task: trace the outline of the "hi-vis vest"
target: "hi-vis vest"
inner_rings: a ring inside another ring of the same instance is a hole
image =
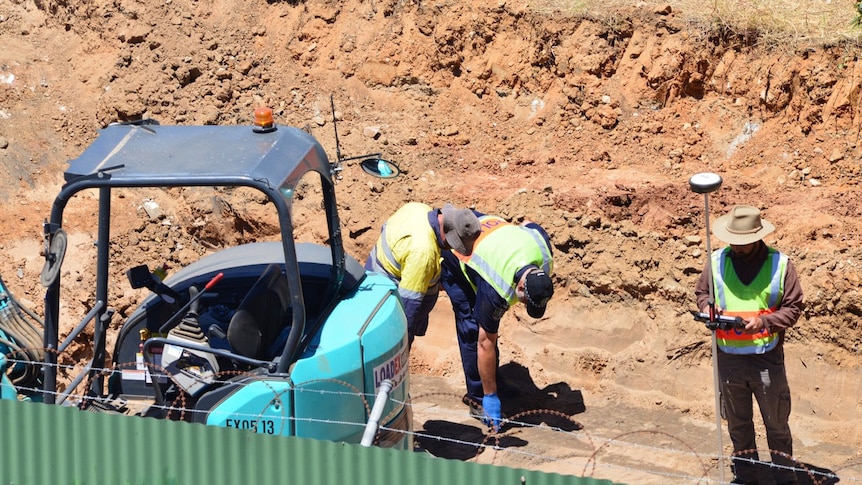
[[[767,258],[754,280],[748,285],[743,284],[734,271],[730,257],[730,248],[726,247],[713,253],[711,260],[715,291],[716,305],[724,310],[724,315],[747,318],[772,313],[777,309],[784,295],[784,282],[788,260],[787,256],[769,247]],[[739,330],[716,330],[717,344],[721,351],[731,354],[763,354],[775,348],[778,343],[778,335],[770,333],[765,328],[756,334],[746,334]]]
[[[480,276],[496,290],[499,295],[508,301],[510,307],[518,303],[515,276],[519,270],[528,265],[535,265],[543,269],[548,275],[552,274],[553,266],[551,251],[542,235],[536,230],[510,223],[496,216],[486,215],[479,217],[481,232],[474,245],[472,254],[468,257],[452,251],[461,260],[462,270],[466,274],[465,265],[476,271]],[[476,286],[471,280],[471,284],[476,290]]]
[[[441,252],[434,229],[428,223],[428,213],[433,210],[430,206],[416,202],[411,202],[404,205],[388,218],[372,252],[376,270],[381,270],[399,282],[399,294],[402,299],[420,301],[427,294],[436,294],[441,271],[440,258]]]

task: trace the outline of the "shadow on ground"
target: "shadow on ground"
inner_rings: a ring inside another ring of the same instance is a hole
[[[514,427],[521,423],[525,425],[544,425],[566,431],[573,431],[583,429],[581,424],[571,418],[575,415],[585,412],[586,408],[581,391],[572,389],[566,382],[554,383],[540,389],[533,380],[528,368],[516,362],[510,362],[500,367],[498,374],[498,393],[503,404],[503,412],[508,419],[515,421]]]
[[[518,427],[542,425],[567,431],[580,430],[583,426],[571,418],[576,414],[583,413],[586,409],[581,391],[572,389],[567,383],[559,382],[540,388],[533,381],[528,368],[516,362],[511,362],[498,368],[498,390],[503,406],[503,416],[512,421],[507,423],[496,433],[476,419],[476,426],[442,420],[430,420],[423,422],[423,431],[418,431],[415,441],[417,450],[427,452],[437,457],[462,460],[472,459],[480,454],[486,445],[504,448],[527,446],[528,442],[520,438],[506,435],[506,431]]]
[[[801,463],[810,473],[805,473],[797,472],[798,485],[832,485],[838,483],[840,480],[832,470],[831,470],[806,463]]]
[[[511,436],[487,434],[484,425],[474,426],[441,420],[430,420],[423,423],[424,431],[419,432],[414,442],[415,451],[424,451],[436,457],[466,461],[476,457],[483,452],[486,446],[496,446],[502,448],[522,447],[528,445],[525,440]]]
[[[807,471],[796,471],[797,485],[833,485],[841,481],[832,470],[807,463],[797,462],[796,467]],[[767,462],[759,462],[757,465],[758,485],[781,485],[774,479],[771,463]]]

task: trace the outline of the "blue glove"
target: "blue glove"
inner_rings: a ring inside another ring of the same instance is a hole
[[[496,393],[493,393],[484,395],[482,403],[484,413],[483,422],[485,424],[493,427],[494,431],[498,430],[502,420],[501,413],[501,402]]]

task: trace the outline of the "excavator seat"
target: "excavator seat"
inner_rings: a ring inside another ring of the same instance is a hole
[[[283,330],[291,324],[291,314],[289,289],[286,277],[279,264],[270,264],[244,297],[230,321],[227,330],[227,340],[234,352],[246,357],[263,360],[269,360],[274,357],[270,348],[276,341]]]

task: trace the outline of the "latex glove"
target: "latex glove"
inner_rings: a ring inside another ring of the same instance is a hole
[[[501,402],[496,393],[493,393],[484,395],[482,403],[484,413],[483,422],[485,424],[493,427],[494,431],[498,430],[502,421],[501,412]]]

